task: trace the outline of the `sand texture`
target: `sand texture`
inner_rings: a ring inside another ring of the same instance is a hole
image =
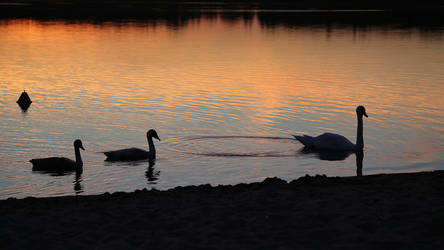
[[[321,176],[311,177],[307,176],[288,183],[276,178],[269,178],[260,183],[213,187],[209,185],[181,187],[166,191],[138,191],[131,193],[118,193],[93,196],[11,199],[0,201],[0,235],[1,249],[444,249],[444,171],[381,175],[342,178]]]

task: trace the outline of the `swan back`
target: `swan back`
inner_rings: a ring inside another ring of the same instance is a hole
[[[61,172],[65,171],[76,170],[77,166],[76,167],[76,162],[68,158],[62,157],[48,157],[50,158],[46,158],[34,159],[30,160],[33,166],[32,170],[35,171]]]
[[[104,160],[109,161],[124,161],[143,160],[148,158],[152,158],[153,153],[151,153],[142,149],[136,148],[126,148],[128,149],[124,149],[112,151],[103,152],[108,157]]]
[[[317,149],[321,150],[346,151],[355,149],[355,145],[342,135],[330,133],[324,133],[324,134],[314,137],[306,135],[302,136],[294,136],[297,140],[301,142],[305,147]]]

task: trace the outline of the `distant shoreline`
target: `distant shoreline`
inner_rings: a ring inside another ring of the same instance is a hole
[[[416,26],[438,28],[443,27],[444,4],[434,0],[430,0],[420,3],[407,1],[408,4],[400,5],[398,0],[372,1],[371,4],[348,0],[341,0],[334,3],[325,0],[311,1],[287,0],[274,1],[270,0],[216,1],[173,1],[151,0],[70,0],[66,1],[46,0],[0,0],[0,20],[26,19],[47,20],[72,20],[100,22],[109,21],[154,21],[165,20],[174,25],[190,19],[210,16],[223,15],[231,19],[230,15],[239,15],[246,20],[255,14],[267,24],[300,25],[342,23],[340,24],[365,25],[383,25],[387,23],[393,23],[397,26]]]
[[[318,11],[341,10],[345,11],[356,10],[380,10],[415,13],[428,12],[440,12],[444,11],[444,4],[437,0],[412,1],[388,0],[359,1],[347,0],[339,0],[335,1],[321,0],[306,1],[302,0],[242,0],[238,1],[208,0],[195,0],[191,1],[183,0],[90,0],[70,0],[66,1],[46,0],[0,0],[0,13],[4,15],[42,14],[59,16],[64,15],[72,17],[77,15],[82,16],[86,14],[90,15],[95,14],[100,15],[109,14],[117,15],[121,14],[138,16],[143,13],[160,12],[183,12],[199,10],[223,9],[240,10],[295,10]]]
[[[313,0],[309,1],[299,0],[68,0],[64,1],[52,0],[0,0],[0,4],[7,5],[35,5],[56,5],[60,6],[75,5],[106,5],[111,6],[115,5],[136,6],[146,5],[157,6],[175,6],[179,5],[186,6],[206,6],[210,7],[225,6],[231,6],[256,8],[267,7],[283,7],[305,9],[311,9],[315,8],[324,9],[351,9],[355,8],[362,9],[369,9],[376,8],[380,9],[409,8],[429,8],[444,7],[444,3],[439,0],[424,0],[420,1],[410,0],[381,0],[365,1],[343,0],[330,1],[328,0]]]
[[[172,27],[180,27],[186,25],[188,21],[203,18],[208,19],[219,18],[230,20],[240,20],[249,21],[256,17],[262,26],[271,28],[279,26],[289,27],[324,26],[328,28],[337,26],[357,28],[362,27],[365,31],[369,26],[381,27],[385,29],[404,29],[417,28],[425,32],[442,32],[444,25],[444,7],[436,5],[420,5],[416,7],[408,7],[395,9],[391,8],[385,8],[380,5],[365,6],[357,5],[329,5],[322,8],[316,5],[300,6],[286,2],[277,2],[270,6],[270,1],[263,1],[241,2],[235,5],[220,5],[209,2],[194,4],[197,2],[139,1],[76,0],[61,4],[54,0],[0,0],[0,21],[31,19],[43,21],[65,20],[79,22],[88,22],[99,24],[106,22],[147,22],[153,24],[160,22],[165,22]]]
[[[207,185],[179,187],[165,191],[140,190],[130,193],[119,192],[111,194],[42,198],[9,199],[0,201],[2,249],[35,248],[38,241],[38,247],[48,249],[59,249],[63,247],[101,249],[143,248],[156,249],[305,249],[442,249],[444,245],[443,232],[444,216],[444,171],[399,174],[382,174],[359,177],[343,177],[307,176],[288,182],[275,178],[268,178],[260,183],[243,184],[212,187]]]

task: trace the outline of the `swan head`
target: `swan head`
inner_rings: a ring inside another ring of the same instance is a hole
[[[360,116],[365,115],[363,116],[368,117],[368,115],[366,113],[365,107],[363,106],[359,106],[356,108],[356,112],[358,116]]]
[[[154,129],[150,129],[147,133],[147,137],[149,138],[150,137],[156,138],[157,140],[161,141],[161,140],[157,134],[157,133]]]
[[[75,148],[79,148],[83,150],[85,150],[82,144],[82,141],[80,139],[76,139],[74,142],[74,146]]]

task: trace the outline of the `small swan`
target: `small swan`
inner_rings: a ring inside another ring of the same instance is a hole
[[[33,166],[32,170],[35,171],[58,172],[75,171],[81,172],[83,169],[83,164],[80,153],[79,149],[85,150],[80,139],[76,139],[74,142],[75,161],[64,157],[55,157],[35,159],[30,160]]]
[[[293,135],[296,139],[300,141],[305,147],[318,150],[344,151],[354,151],[363,150],[364,146],[363,137],[363,116],[368,117],[365,109],[363,106],[359,106],[356,108],[357,120],[357,139],[355,145],[342,135],[330,133],[325,133],[316,137],[306,135],[300,136]]]
[[[136,148],[130,148],[112,151],[102,152],[108,157],[104,160],[107,161],[132,161],[148,159],[155,159],[156,157],[156,152],[152,137],[153,138],[155,138],[160,141],[160,139],[157,134],[157,133],[154,129],[150,129],[146,134],[149,147],[149,151],[146,151],[142,149]]]

